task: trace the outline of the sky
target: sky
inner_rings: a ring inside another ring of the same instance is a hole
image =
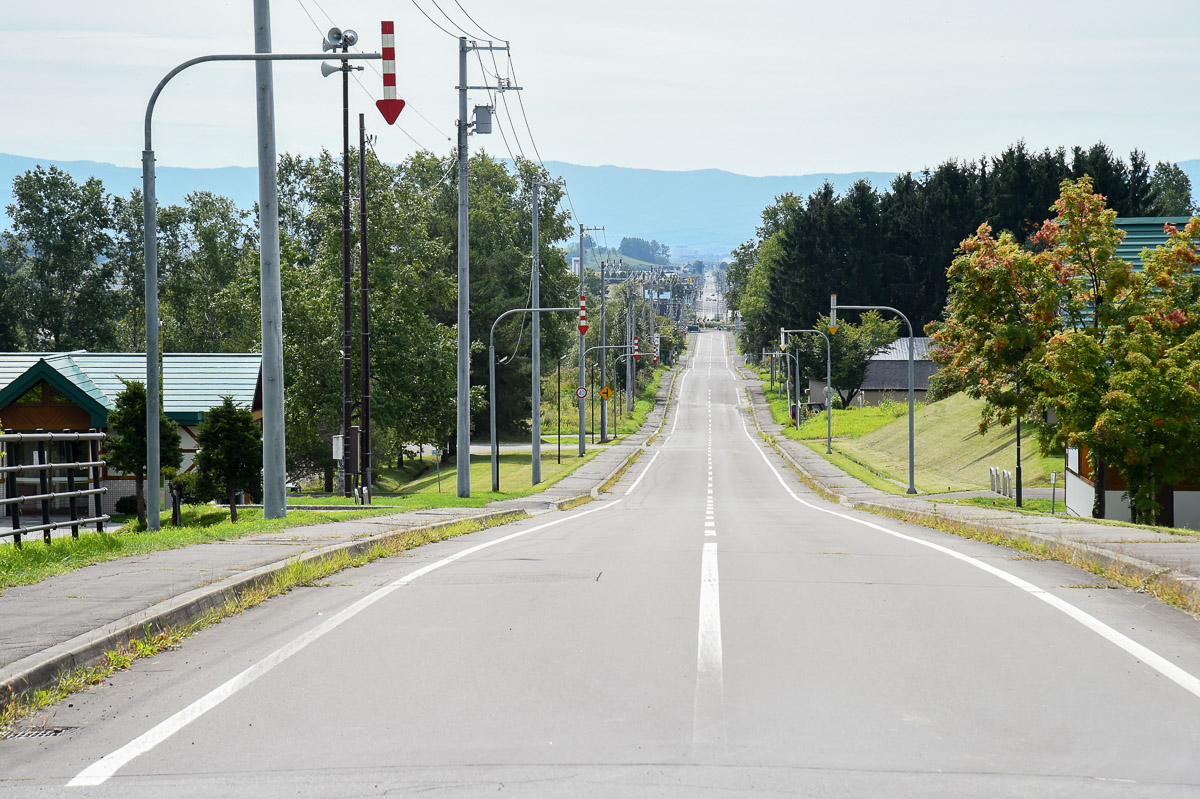
[[[274,52],[318,52],[324,32],[335,24],[360,33],[359,51],[378,52],[381,19],[396,21],[398,92],[409,104],[391,129],[373,107],[383,84],[375,61],[351,81],[351,113],[365,113],[380,158],[396,163],[418,149],[449,153],[455,129],[459,25],[475,40],[508,41],[511,50],[470,60],[469,86],[514,77],[524,90],[498,98],[496,133],[471,136],[472,149],[583,164],[674,170],[719,169],[754,176],[863,171],[916,171],[948,160],[994,155],[1021,138],[1033,149],[1104,142],[1124,158],[1137,147],[1153,162],[1200,158],[1200,107],[1193,100],[1200,78],[1200,37],[1195,0],[1165,0],[1147,8],[1102,0],[983,3],[961,0],[741,0],[607,0],[599,4],[543,0],[272,0],[271,11]],[[252,0],[155,0],[8,2],[0,7],[0,92],[6,111],[0,123],[0,152],[43,158],[139,165],[146,104],[155,85],[172,67],[199,54],[253,52]],[[153,129],[157,162],[167,166],[211,167],[256,164],[254,66],[245,64],[198,64],[171,81],[156,104]],[[341,80],[322,77],[316,62],[274,65],[278,149],[306,155],[341,147]],[[487,92],[472,91],[470,105],[490,103]]]

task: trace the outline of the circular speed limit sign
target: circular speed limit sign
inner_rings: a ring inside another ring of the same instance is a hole
[[[576,396],[580,399],[585,399],[588,394],[587,387],[579,387],[576,391]]]

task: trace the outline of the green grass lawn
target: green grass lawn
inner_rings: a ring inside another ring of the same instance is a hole
[[[985,435],[977,432],[983,402],[958,394],[936,403],[915,405],[915,482],[919,491],[930,493],[988,488],[990,466],[1015,470],[1016,456],[1015,426],[993,426]],[[908,462],[908,418],[906,402],[894,402],[875,407],[833,410],[833,442],[835,453],[841,453],[841,468],[878,487],[894,490],[897,484],[907,486]],[[1062,454],[1041,455],[1035,425],[1022,425],[1022,467],[1026,486],[1049,486],[1051,472],[1063,472]],[[823,455],[827,416],[823,411],[802,421],[798,431],[794,426],[785,427],[782,435],[809,443],[813,449]],[[773,419],[780,424],[789,423],[786,397],[780,398],[764,384]],[[877,473],[872,479],[867,479],[868,470]]]
[[[977,431],[983,401],[970,399],[961,393],[939,402],[917,406],[914,426],[916,483],[919,490],[933,492],[984,489],[989,486],[989,466],[1015,469],[1016,457],[1015,426],[1005,427],[994,426],[984,435]],[[906,412],[899,417],[858,438],[841,442],[837,445],[848,454],[897,479],[906,480],[908,452],[908,425]],[[1063,468],[1062,453],[1043,456],[1038,447],[1036,426],[1027,424],[1022,426],[1022,467],[1026,486],[1049,486],[1051,472],[1061,472]]]
[[[135,521],[105,533],[81,533],[80,538],[56,538],[48,546],[40,540],[29,540],[19,549],[10,545],[0,546],[0,590],[8,586],[34,583],[53,575],[67,572],[92,564],[160,550],[171,549],[212,541],[227,540],[290,527],[375,516],[395,512],[381,509],[364,509],[353,511],[290,511],[286,518],[263,520],[261,509],[239,508],[239,521],[235,524],[229,521],[228,507],[205,505],[186,505],[182,511],[184,527],[169,527],[170,513],[163,513],[161,530],[153,532],[135,530]]]

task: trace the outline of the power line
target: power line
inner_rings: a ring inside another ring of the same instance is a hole
[[[526,158],[515,126],[512,121],[512,117],[504,92],[499,91],[501,102],[503,103],[506,116],[509,122],[509,128],[513,135],[519,152],[522,158]],[[496,71],[497,80],[499,81],[499,67],[495,57],[495,51],[489,51],[492,60]]]
[[[474,38],[472,34],[466,30],[457,22],[448,15],[441,7],[436,0],[430,0],[437,9],[453,27],[457,28],[462,34],[468,38]]]
[[[417,2],[417,0],[411,0],[412,3],[423,16],[432,24],[444,33],[453,38],[457,39],[457,36],[443,27],[425,12]]]
[[[410,103],[406,103],[406,108],[410,108],[441,136],[445,136],[447,141],[452,141],[452,137],[446,135],[417,108]],[[400,124],[391,126],[397,129],[420,149],[433,154],[432,150],[419,141]],[[315,30],[324,37],[325,32],[321,31],[320,26],[304,4],[303,0],[297,0],[297,3],[313,25]],[[375,96],[362,82],[360,78],[352,72],[351,76],[368,97],[374,101]],[[333,24],[332,20],[316,0],[312,0],[313,4]],[[380,75],[379,71],[369,60],[367,64],[378,77]],[[330,56],[336,59],[336,53]]]
[[[482,27],[466,10],[458,0],[454,0],[455,3],[468,19],[483,33],[489,38],[493,40],[501,40]]]

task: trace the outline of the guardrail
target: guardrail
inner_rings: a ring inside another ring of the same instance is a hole
[[[108,489],[100,486],[102,461],[99,456],[100,446],[107,434],[95,430],[85,433],[68,431],[53,433],[40,431],[33,433],[14,433],[6,431],[0,435],[0,448],[5,452],[4,465],[0,467],[0,476],[5,486],[5,497],[0,500],[11,520],[11,529],[0,529],[0,537],[12,537],[14,545],[20,549],[24,535],[42,531],[45,543],[50,544],[52,530],[70,526],[73,537],[78,538],[80,525],[95,523],[96,531],[103,531],[103,524],[111,518],[103,513],[102,496]],[[39,502],[41,512],[41,524],[22,525],[21,503]],[[36,495],[20,495],[19,476],[28,472],[37,472],[38,487]],[[34,463],[19,464],[15,444],[37,443]],[[69,520],[51,521],[51,504],[60,499],[67,499]],[[81,469],[90,469],[93,488],[75,489],[77,473]],[[55,463],[47,444],[66,443],[66,460]],[[66,491],[54,491],[54,471],[65,471]],[[79,446],[85,443],[88,460],[79,461]],[[94,497],[94,515],[86,516],[89,497]],[[82,517],[79,512],[78,498],[85,498]]]

